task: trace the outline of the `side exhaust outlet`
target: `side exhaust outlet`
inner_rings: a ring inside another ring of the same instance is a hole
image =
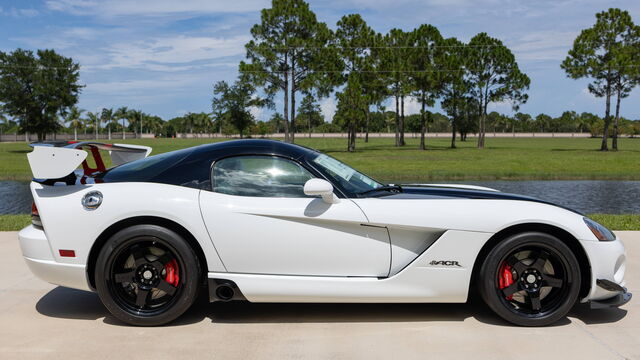
[[[209,302],[225,302],[237,300],[246,300],[245,296],[242,293],[236,284],[232,281],[224,279],[208,279],[209,297]]]
[[[219,286],[216,288],[216,295],[220,300],[225,301],[230,301],[233,297],[235,293],[234,289],[230,286],[228,284],[224,284]]]

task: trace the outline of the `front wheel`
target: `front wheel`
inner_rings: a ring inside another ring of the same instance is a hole
[[[558,238],[544,233],[528,232],[511,236],[498,244],[488,255],[480,270],[479,289],[484,300],[493,311],[506,320],[517,325],[526,326],[544,326],[554,323],[566,315],[576,302],[580,289],[580,270],[578,262],[571,250]]]
[[[137,225],[119,231],[106,242],[97,259],[95,277],[98,294],[105,307],[117,318],[131,325],[144,326],[153,326],[165,324],[174,320],[184,313],[196,299],[199,285],[200,269],[198,260],[194,251],[180,235],[168,229],[154,225]]]

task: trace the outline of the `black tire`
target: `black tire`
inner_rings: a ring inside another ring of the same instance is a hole
[[[135,225],[118,232],[108,239],[99,254],[95,268],[95,278],[97,291],[102,302],[112,315],[128,324],[139,326],[154,326],[166,324],[181,316],[195,301],[198,295],[201,271],[197,255],[191,247],[180,235],[169,229],[155,225]]]
[[[480,269],[478,289],[485,303],[498,315],[507,321],[520,326],[544,326],[552,324],[564,317],[576,303],[580,290],[581,276],[578,261],[567,245],[552,235],[536,232],[527,232],[510,236],[499,243],[491,250]]]

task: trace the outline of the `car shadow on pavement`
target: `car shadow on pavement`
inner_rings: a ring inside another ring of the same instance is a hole
[[[182,316],[168,326],[182,326],[197,323],[207,319],[213,323],[248,323],[332,323],[385,322],[417,322],[454,321],[461,322],[471,317],[483,323],[498,326],[513,326],[496,315],[480,301],[458,304],[342,304],[292,303],[251,303],[244,301],[239,301],[224,303],[209,303],[204,291],[194,305]],[[121,326],[127,326],[109,314],[96,293],[71,289],[63,287],[56,287],[41,298],[36,305],[36,310],[41,314],[49,317],[80,320],[97,320],[102,318],[104,323]],[[617,322],[626,316],[626,310],[616,308],[600,310],[591,310],[586,304],[580,304],[571,311],[569,316],[579,319],[587,324],[596,324]],[[565,317],[552,326],[561,326],[571,324],[571,320]]]
[[[72,289],[59,286],[46,293],[36,304],[36,310],[41,314],[49,317],[86,320],[95,320],[107,316],[108,312],[101,302],[97,294],[91,292]]]

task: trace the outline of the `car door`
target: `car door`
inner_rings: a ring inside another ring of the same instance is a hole
[[[388,275],[391,257],[388,233],[385,228],[367,226],[367,219],[359,207],[349,199],[341,199],[336,203],[328,204],[318,197],[306,196],[303,191],[305,182],[314,177],[309,171],[293,160],[274,156],[251,156],[231,157],[216,161],[212,167],[212,191],[202,191],[200,197],[201,212],[207,228],[227,271],[240,273],[329,276],[364,276],[379,277]]]

